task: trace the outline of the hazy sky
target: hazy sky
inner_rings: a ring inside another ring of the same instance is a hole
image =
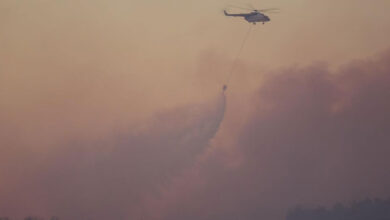
[[[28,215],[48,216],[57,215],[64,219],[106,219],[110,216],[119,219],[238,219],[238,215],[250,219],[267,218],[273,220],[282,220],[287,209],[302,204],[310,206],[325,205],[368,197],[389,197],[390,173],[386,170],[389,151],[390,111],[387,99],[390,95],[390,42],[390,1],[336,0],[320,1],[299,0],[229,1],[194,1],[54,0],[1,0],[0,5],[0,199],[0,216],[21,217]],[[243,49],[226,94],[221,94],[221,88],[230,70],[243,38],[250,24],[242,19],[224,17],[222,11],[229,4],[244,6],[248,3],[260,8],[279,7],[281,12],[271,15],[271,23],[254,25]]]

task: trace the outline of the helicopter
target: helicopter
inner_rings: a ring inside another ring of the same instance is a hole
[[[247,13],[232,14],[228,13],[225,9],[224,12],[225,16],[239,17],[243,17],[244,19],[250,23],[253,23],[254,25],[258,22],[262,22],[264,24],[270,21],[270,19],[266,14],[265,16],[264,12],[274,12],[279,10],[278,8],[274,8],[264,9],[258,10],[253,8],[246,8],[235,6],[230,6],[233,7],[238,8],[246,10],[252,10],[251,12]]]

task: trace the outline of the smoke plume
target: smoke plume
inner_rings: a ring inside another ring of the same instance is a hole
[[[17,172],[9,180],[5,174],[1,173],[2,184],[0,208],[2,215],[14,216],[33,215],[57,215],[64,219],[127,219],[145,216],[145,208],[141,205],[146,195],[159,195],[159,189],[169,184],[171,179],[193,163],[198,156],[209,146],[209,142],[215,135],[222,121],[225,110],[225,96],[223,93],[207,103],[183,107],[160,113],[141,127],[124,131],[119,131],[113,136],[91,141],[86,139],[70,140],[59,144],[64,145],[51,151],[44,156],[30,152],[22,159],[20,154],[8,154],[18,160],[23,160],[23,164],[15,165],[19,170],[13,170],[10,166],[8,171]]]
[[[199,165],[194,172],[185,176],[161,199],[157,202],[163,209],[162,219],[262,219],[283,220],[288,209],[300,205],[310,207],[322,205],[326,206],[340,202],[346,203],[367,198],[387,198],[390,194],[388,186],[390,182],[388,154],[390,154],[390,101],[390,53],[387,52],[370,59],[355,61],[345,65],[335,72],[330,70],[322,63],[303,68],[290,68],[264,76],[263,86],[251,97],[250,108],[250,115],[240,130],[237,139],[231,145],[235,146],[230,153],[220,148]],[[223,130],[215,142],[232,135],[228,129]],[[236,100],[231,100],[230,103],[240,103]]]

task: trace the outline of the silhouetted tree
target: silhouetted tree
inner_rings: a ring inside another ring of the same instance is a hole
[[[23,219],[26,220],[42,220],[44,219],[39,217],[33,216],[29,216]]]
[[[285,220],[390,220],[390,199],[385,200],[377,199],[372,200],[370,199],[354,202],[349,206],[343,206],[342,204],[338,204],[334,205],[331,209],[322,208],[322,207],[314,209],[305,209],[298,207],[288,212]]]

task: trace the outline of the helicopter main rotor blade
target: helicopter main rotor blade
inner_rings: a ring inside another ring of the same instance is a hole
[[[256,8],[251,4],[249,3],[245,4],[249,7],[247,8],[251,8],[251,10],[256,10]]]
[[[269,14],[277,14],[281,12],[279,11],[268,11],[266,12],[262,12],[260,13]]]
[[[262,9],[257,11],[264,12],[278,11],[280,11],[280,9],[278,8],[269,8],[267,9]]]
[[[228,5],[228,7],[231,7],[245,10],[254,10],[254,9],[243,7],[238,6],[234,5]]]

